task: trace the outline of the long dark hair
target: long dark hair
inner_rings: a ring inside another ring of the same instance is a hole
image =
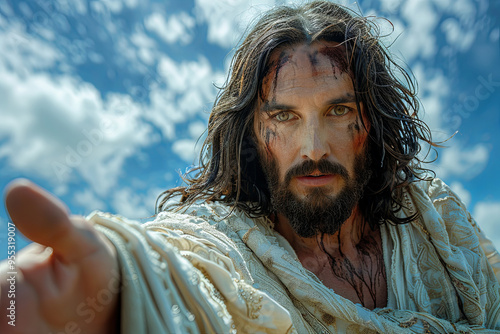
[[[395,216],[402,206],[402,189],[418,178],[422,178],[428,170],[421,167],[422,162],[418,156],[422,141],[434,147],[428,126],[418,118],[419,102],[416,96],[416,87],[410,75],[393,60],[382,45],[378,26],[370,20],[355,13],[349,9],[326,1],[314,1],[299,7],[279,6],[267,12],[252,29],[236,51],[231,64],[231,71],[226,82],[219,92],[209,118],[208,131],[200,156],[200,165],[182,177],[188,186],[170,189],[159,195],[157,211],[175,208],[183,208],[199,200],[223,202],[242,210],[252,218],[272,213],[269,191],[259,160],[253,134],[253,120],[254,112],[270,55],[276,48],[299,43],[311,43],[318,40],[339,42],[345,46],[347,60],[353,81],[357,104],[363,103],[370,126],[369,133],[372,175],[359,206],[364,216],[373,226],[387,220],[393,223],[406,223],[415,217],[402,219]],[[180,199],[175,201],[170,200],[180,195]]]

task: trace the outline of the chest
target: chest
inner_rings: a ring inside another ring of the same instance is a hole
[[[387,303],[387,288],[386,273],[381,248],[379,252],[369,252],[361,251],[350,256],[342,255],[338,255],[334,256],[326,253],[319,256],[298,256],[304,267],[312,272],[329,288],[339,295],[355,303],[359,303],[369,309],[385,307]]]

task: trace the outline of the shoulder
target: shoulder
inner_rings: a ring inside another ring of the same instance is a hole
[[[458,195],[448,186],[445,182],[438,178],[431,178],[433,179],[420,180],[411,184],[408,190],[412,193],[418,192],[422,192],[428,197],[429,201],[435,204],[444,201],[451,201],[458,206],[464,209],[466,209],[465,205]]]
[[[452,225],[460,225],[472,230],[476,233],[478,232],[478,226],[467,209],[466,206],[459,196],[444,182],[439,177],[426,180],[421,180],[410,184],[407,190],[416,208],[417,213],[423,218],[432,216],[433,225],[439,222],[445,225],[448,231],[455,230]]]
[[[417,212],[420,216],[421,220],[428,230],[447,232],[451,244],[462,243],[466,240],[470,242],[470,247],[477,248],[477,235],[479,232],[479,228],[459,196],[444,182],[438,178],[415,182],[408,187],[408,192],[415,206]],[[444,231],[437,227],[442,227]]]
[[[408,192],[419,215],[418,219],[413,222],[412,226],[423,226],[435,254],[444,265],[462,303],[462,310],[471,323],[489,323],[488,327],[495,327],[500,317],[499,306],[500,287],[483,248],[484,239],[477,224],[458,195],[449,188],[442,180],[435,178],[431,180],[415,182],[408,187]]]
[[[476,220],[472,216],[459,196],[454,192],[441,180],[436,178],[431,181],[422,181],[418,182],[409,189],[412,194],[421,191],[414,188],[416,187],[428,196],[428,202],[432,203],[432,207],[440,214],[442,224],[446,227],[451,243],[459,245],[466,243],[471,248],[476,249],[480,253],[484,252],[488,261],[492,267],[498,280],[500,281],[500,256],[491,240],[485,234]]]

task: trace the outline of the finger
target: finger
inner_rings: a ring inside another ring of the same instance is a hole
[[[69,217],[69,211],[65,204],[46,191],[29,181],[24,179],[12,181],[7,187],[5,198],[6,207],[13,222],[22,233],[31,240],[40,244],[53,248],[55,254],[67,261],[71,261],[87,254],[96,248],[96,236],[89,224],[83,218]]]

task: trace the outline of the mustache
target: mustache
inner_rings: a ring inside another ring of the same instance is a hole
[[[293,177],[298,177],[308,175],[312,173],[317,170],[323,174],[337,174],[346,180],[350,178],[347,169],[339,163],[334,163],[324,159],[318,161],[306,160],[302,163],[293,167],[291,167],[285,176],[285,184],[289,184]]]

